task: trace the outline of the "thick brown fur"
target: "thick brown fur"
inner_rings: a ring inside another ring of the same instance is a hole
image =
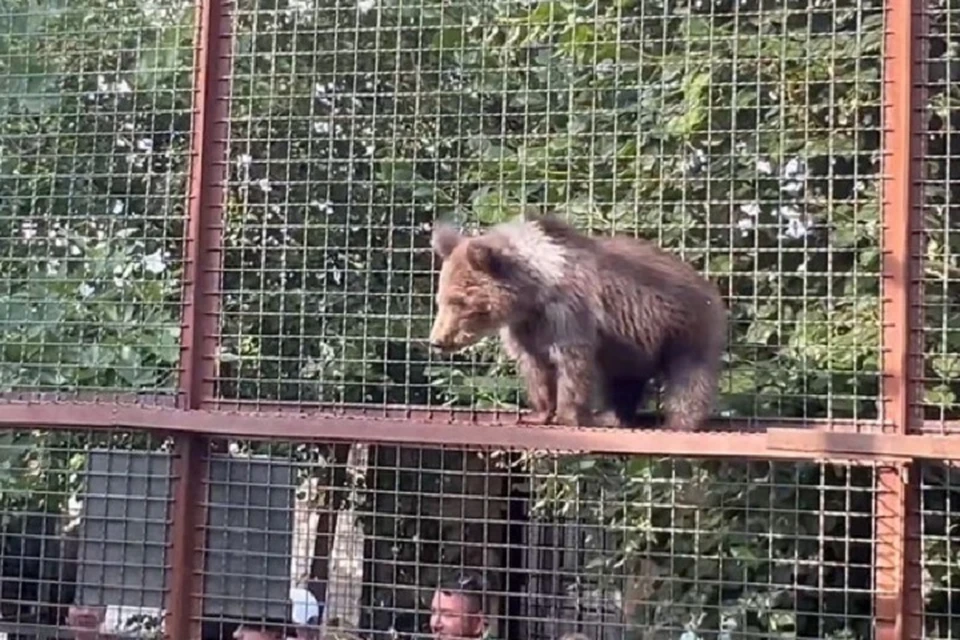
[[[429,341],[446,352],[461,349],[499,331],[508,354],[518,362],[534,412],[530,421],[586,426],[597,422],[590,405],[598,384],[605,409],[612,409],[619,425],[632,422],[652,380],[659,379],[665,386],[664,406],[669,430],[695,431],[711,414],[727,333],[727,313],[717,288],[686,263],[647,241],[625,237],[590,237],[554,217],[503,223],[478,236],[466,238],[447,225],[438,225],[433,232],[433,248],[442,261],[437,298],[438,312]]]

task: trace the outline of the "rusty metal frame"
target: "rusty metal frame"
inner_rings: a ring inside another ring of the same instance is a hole
[[[888,0],[885,5],[883,117],[882,283],[883,307],[881,415],[885,428],[901,438],[917,431],[924,420],[917,401],[921,396],[922,359],[921,266],[922,245],[917,220],[922,214],[921,180],[923,144],[922,118],[917,116],[924,103],[922,79],[923,0]],[[877,640],[895,640],[919,637],[922,626],[919,523],[919,471],[916,459],[893,464],[879,471],[875,508],[874,615]]]
[[[756,432],[725,432],[677,433],[648,429],[626,431],[617,429],[530,425],[521,423],[500,423],[490,420],[451,419],[446,411],[430,417],[426,410],[410,417],[396,416],[294,414],[158,409],[135,407],[111,407],[105,416],[104,405],[73,405],[68,413],[60,406],[12,405],[0,414],[0,428],[21,427],[25,424],[43,424],[45,428],[147,430],[204,436],[336,442],[450,446],[473,448],[516,448],[608,454],[656,455],[705,458],[770,458],[800,460],[880,460],[906,462],[919,459],[960,459],[960,438],[950,435],[878,433],[858,433],[851,429],[828,431],[805,427],[804,423],[753,422]]]
[[[201,409],[205,399],[213,396],[219,319],[223,212],[226,197],[232,26],[230,0],[197,0],[190,184],[187,226],[184,241],[184,273],[178,405],[185,411]],[[165,634],[171,638],[199,638],[200,634],[205,519],[206,455],[210,443],[201,432],[179,431],[174,435],[175,475],[176,485],[173,505],[169,602]]]
[[[45,402],[45,394],[4,396],[0,409],[0,428],[40,425],[52,428],[150,429],[173,433],[176,457],[167,637],[199,638],[203,553],[205,464],[211,436],[229,436],[470,447],[530,448],[566,451],[712,457],[882,461],[876,501],[875,616],[877,640],[919,637],[921,629],[918,460],[960,459],[960,436],[922,435],[923,414],[918,410],[922,367],[920,190],[923,134],[919,111],[924,103],[921,48],[925,33],[923,0],[885,0],[883,115],[883,353],[880,420],[874,421],[722,420],[712,425],[721,433],[677,434],[651,429],[630,432],[518,424],[516,415],[402,407],[313,407],[216,400],[215,385],[221,285],[222,224],[226,195],[233,0],[197,0],[193,128],[188,220],[184,249],[185,268],[180,381],[177,395],[112,395],[71,402]]]

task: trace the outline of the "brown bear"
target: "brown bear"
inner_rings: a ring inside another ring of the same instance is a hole
[[[437,294],[438,312],[429,338],[432,346],[446,352],[462,349],[498,331],[508,354],[517,361],[534,411],[529,422],[588,426],[597,422],[590,405],[598,384],[604,410],[613,409],[614,424],[629,425],[635,418],[651,379],[659,378],[666,386],[664,402],[669,430],[695,431],[712,411],[727,331],[727,312],[717,288],[680,259],[643,240],[625,237],[591,237],[552,216],[505,222],[476,237],[465,237],[447,224],[435,225],[431,247],[442,261]]]

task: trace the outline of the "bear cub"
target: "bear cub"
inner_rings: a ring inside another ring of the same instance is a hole
[[[533,410],[528,422],[587,426],[597,424],[628,426],[635,420],[652,379],[665,384],[664,405],[668,430],[694,431],[711,415],[727,332],[727,313],[717,287],[677,257],[644,240],[627,237],[592,237],[551,216],[502,223],[475,237],[465,237],[449,225],[437,224],[432,233],[432,248],[441,261],[437,298],[438,310],[430,335],[430,345],[444,352],[458,351],[498,331],[508,355],[517,361]],[[590,402],[599,395],[602,410],[595,415]]]

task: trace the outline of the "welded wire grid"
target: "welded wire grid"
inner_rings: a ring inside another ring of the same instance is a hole
[[[69,628],[133,633],[142,639],[158,629],[164,612],[169,561],[167,556],[172,478],[169,442],[144,434],[97,434],[89,432],[7,430],[0,434],[0,514],[0,631],[13,637],[47,637],[50,632]]]
[[[957,132],[958,78],[954,52],[958,44],[960,6],[955,2],[939,1],[930,4],[924,19],[929,31],[923,42],[921,61],[924,77],[918,80],[923,92],[924,103],[917,116],[924,131],[924,151],[922,209],[918,213],[918,231],[922,231],[924,243],[919,277],[922,281],[925,341],[924,394],[922,400],[928,430],[940,432],[960,431],[960,385],[960,307],[958,303],[960,276],[957,260],[960,237],[956,230],[958,193]]]
[[[436,588],[473,590],[482,597],[492,637],[554,640],[577,631],[593,639],[707,637],[725,632],[756,637],[867,638],[871,633],[874,477],[873,468],[760,462],[725,463],[621,457],[550,456],[513,451],[472,452],[456,449],[423,449],[364,445],[333,447],[247,442],[215,445],[207,463],[231,483],[217,498],[206,494],[203,637],[227,637],[239,627],[292,632],[298,627],[351,637],[413,637],[453,631],[431,628],[431,607],[448,608],[451,603],[434,601]]]
[[[920,467],[921,477],[921,524],[923,599],[923,637],[934,639],[956,637],[960,631],[958,575],[957,554],[960,543],[957,534],[957,523],[960,516],[960,475],[955,461],[932,461]]]
[[[52,398],[109,392],[114,400],[126,394],[154,394],[175,388],[178,356],[181,238],[186,203],[193,57],[194,7],[191,1],[146,3],[129,0],[93,0],[69,4],[15,0],[5,3],[0,19],[0,198],[0,392],[17,399],[41,392]]]
[[[731,311],[732,335],[718,414],[729,416],[875,418],[878,382],[880,86],[883,24],[882,1],[771,3],[725,1],[702,3],[603,2],[580,6],[521,2],[315,2],[242,0],[236,4],[230,149],[231,175],[226,240],[219,396],[243,404],[440,405],[511,410],[525,403],[512,367],[491,339],[452,359],[431,355],[427,343],[437,289],[427,229],[438,218],[477,228],[523,213],[553,211],[594,233],[640,234],[676,251],[719,285]]]

